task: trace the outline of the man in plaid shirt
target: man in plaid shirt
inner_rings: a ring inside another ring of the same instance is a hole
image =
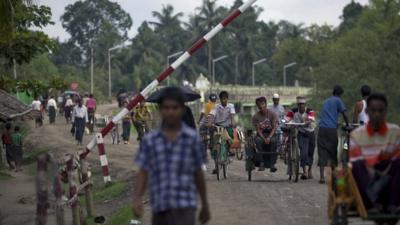
[[[141,217],[143,213],[143,208],[142,197],[146,188],[147,181],[149,178],[151,202],[153,213],[152,225],[194,225],[196,221],[197,194],[200,195],[202,206],[200,213],[199,220],[203,224],[209,220],[210,216],[206,194],[206,189],[204,177],[201,167],[205,162],[206,158],[206,153],[202,147],[202,141],[196,131],[186,125],[182,121],[182,117],[184,113],[184,97],[179,88],[171,87],[164,89],[159,101],[162,124],[161,128],[152,132],[145,136],[141,143],[139,152],[135,160],[140,169],[137,176],[137,182],[134,195],[133,210],[135,215]]]

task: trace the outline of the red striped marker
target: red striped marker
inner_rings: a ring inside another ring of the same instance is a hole
[[[156,77],[142,92],[129,102],[128,106],[125,108],[118,114],[102,129],[101,134],[101,139],[110,132],[113,127],[125,116],[141,101],[149,97],[149,96],[155,89],[158,85],[170,75],[183,63],[188,59],[196,52],[201,48],[226,26],[227,26],[238,17],[252,5],[258,0],[249,0],[238,8],[232,12],[224,20],[205,35],[191,46],[187,51],[176,60],[165,70]],[[98,134],[95,139],[94,137],[84,151],[80,152],[80,157],[86,157],[95,146]],[[111,181],[108,169],[108,163],[107,165],[107,170],[102,164],[104,181],[107,182]],[[101,158],[102,153],[105,157],[105,152],[104,143],[98,144],[98,150]]]

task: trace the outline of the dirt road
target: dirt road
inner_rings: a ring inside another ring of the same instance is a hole
[[[207,184],[212,214],[211,225],[309,225],[314,224],[319,225],[328,224],[326,213],[326,186],[318,184],[316,180],[301,181],[297,183],[288,183],[282,161],[278,166],[278,172],[272,174],[268,172],[254,172],[253,181],[248,183],[244,167],[244,162],[235,160],[228,168],[228,179],[216,182],[216,177],[210,174],[211,168],[207,173]],[[10,173],[16,178],[6,181],[0,181],[0,198],[1,202],[0,207],[3,219],[3,224],[9,225],[34,224],[35,203],[34,188],[34,166],[25,166],[23,173]],[[60,117],[56,125],[52,126],[47,124],[43,127],[38,129],[32,128],[28,138],[33,146],[43,146],[60,155],[67,153],[73,153],[78,149],[73,139],[69,133],[69,128]],[[137,150],[137,144],[125,145],[112,145],[109,136],[106,140],[106,150],[110,163],[111,175],[114,180],[129,180],[132,187],[135,166],[133,162],[133,157]],[[97,214],[110,215],[112,211],[130,202],[131,194],[127,192],[122,198],[96,206]],[[88,157],[95,167],[99,168],[98,156],[96,151]],[[116,106],[109,105],[101,107],[102,113],[109,114]],[[143,223],[149,225],[150,209],[147,205],[146,216]],[[22,195],[28,200],[24,205],[17,202]],[[87,143],[91,137],[86,135],[84,143]],[[101,176],[95,178],[101,180]],[[68,211],[66,217],[70,216]]]

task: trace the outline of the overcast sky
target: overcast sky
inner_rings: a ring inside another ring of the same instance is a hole
[[[337,25],[340,21],[339,17],[344,6],[352,0],[259,0],[255,3],[264,9],[260,19],[266,21],[272,20],[277,21],[284,19],[296,23],[305,23],[306,25],[314,23],[321,24],[326,23],[332,25]],[[129,33],[130,38],[134,36],[138,27],[145,20],[152,20],[151,13],[153,10],[160,11],[163,4],[172,4],[177,12],[183,12],[186,16],[194,11],[196,7],[201,5],[202,0],[116,0],[122,7],[126,11],[131,15],[133,22],[133,26]],[[46,27],[44,30],[52,37],[59,37],[62,41],[70,37],[62,27],[59,18],[63,13],[66,5],[74,3],[76,0],[39,0],[40,4],[47,5],[51,7],[53,15],[53,19],[55,25]],[[234,0],[218,0],[218,4],[229,7],[233,4]],[[355,0],[364,5],[368,3],[368,0]]]

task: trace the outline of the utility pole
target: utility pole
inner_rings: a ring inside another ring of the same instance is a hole
[[[93,46],[91,46],[91,92],[93,95],[94,89],[94,79],[93,81],[94,77],[94,55],[93,55],[94,53]]]
[[[291,67],[295,66],[297,63],[295,62],[291,62],[293,63],[288,64],[283,67],[283,86],[285,87],[287,86],[286,77],[287,79],[286,75],[287,77],[286,72],[286,70]]]
[[[237,54],[235,57],[235,77],[234,81],[236,86],[237,84],[239,73],[238,65],[239,61],[239,57]]]
[[[222,56],[212,60],[212,66],[213,70],[212,71],[212,85],[215,86],[215,63],[216,63],[228,57],[228,55],[223,55],[225,56]]]
[[[259,64],[267,61],[267,59],[265,58],[263,58],[257,61],[254,61],[252,64],[252,85],[254,88],[255,84],[255,66]]]
[[[16,65],[16,61],[17,60],[13,59],[13,69],[14,79],[17,80],[17,72]]]
[[[112,89],[111,72],[111,53],[114,49],[115,50],[125,47],[122,45],[118,45],[114,47],[108,49],[108,74],[109,88],[108,86],[109,97],[111,97],[112,93]]]

